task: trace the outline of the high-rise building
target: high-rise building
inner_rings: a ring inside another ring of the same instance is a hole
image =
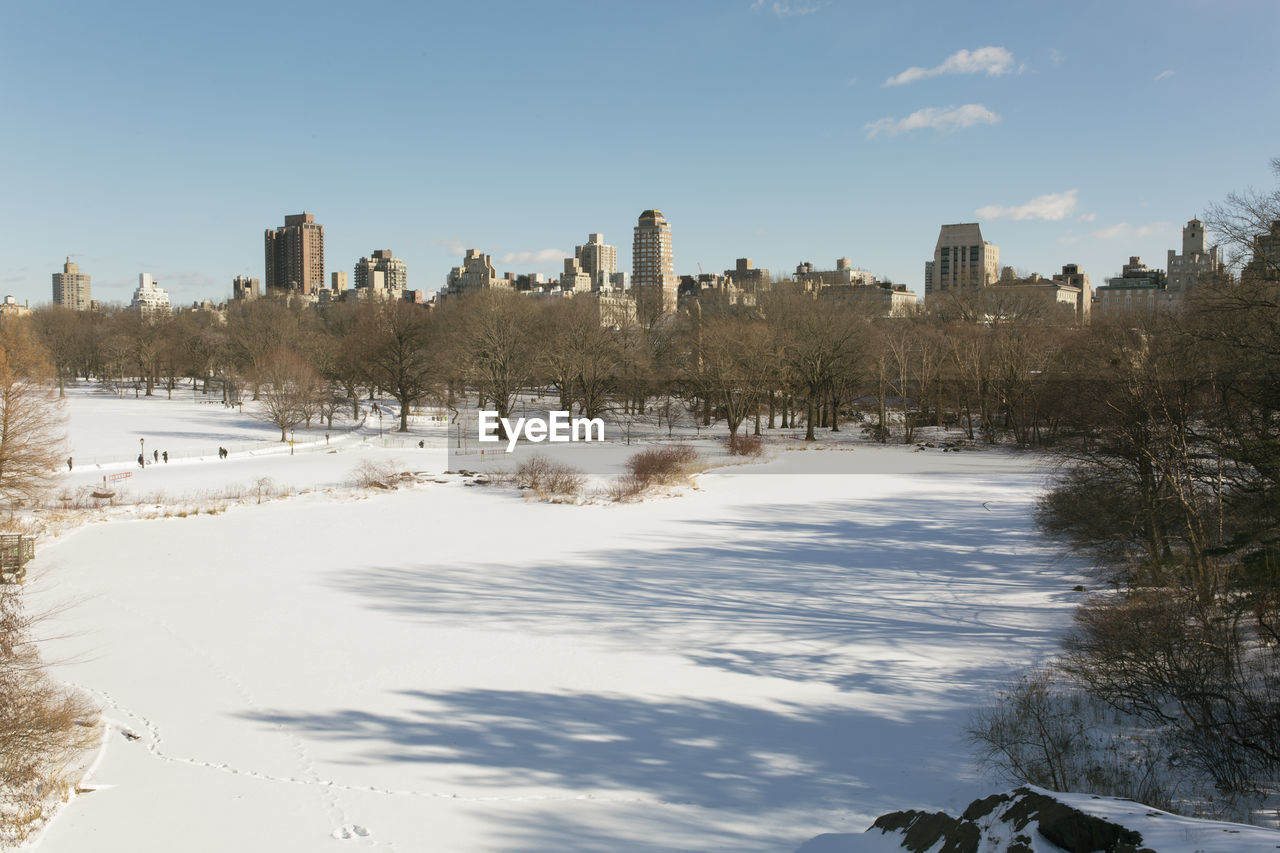
[[[261,295],[260,280],[255,278],[251,278],[246,276],[237,276],[233,281],[233,300],[248,300],[257,298]]]
[[[592,276],[583,269],[578,257],[564,259],[564,268],[559,283],[559,289],[574,293],[581,293],[601,289],[593,280]]]
[[[324,286],[324,227],[314,221],[314,215],[305,213],[286,216],[284,227],[265,230],[265,285],[268,294],[297,292],[307,295]]]
[[[1204,226],[1198,219],[1189,220],[1182,232],[1182,254],[1169,250],[1167,255],[1166,286],[1169,292],[1176,296],[1184,295],[1194,288],[1199,280],[1223,271],[1224,267],[1218,246],[1213,246],[1206,251]]]
[[[133,296],[131,307],[140,311],[144,320],[153,320],[167,315],[171,313],[170,297],[165,290],[157,286],[151,274],[142,272],[139,276],[139,284]]]
[[[335,271],[331,273],[331,288],[334,294],[339,294],[344,292],[348,289],[349,283],[348,274],[344,271]]]
[[[679,280],[674,272],[671,232],[670,225],[659,210],[651,209],[642,213],[634,230],[632,288],[642,311],[649,305],[659,307],[660,313],[669,313],[675,310],[677,304]]]
[[[90,310],[91,304],[90,275],[80,273],[78,264],[72,263],[68,256],[61,273],[53,273],[52,278],[53,299],[54,305],[80,310]]]
[[[403,291],[407,289],[407,267],[402,260],[393,256],[391,250],[376,250],[368,257],[362,257],[356,263],[354,273],[354,285],[358,296],[362,298],[388,298],[399,299]]]
[[[599,290],[610,285],[612,276],[617,272],[617,247],[603,243],[602,234],[593,233],[586,244],[575,247],[575,256],[583,272],[590,276],[592,290]]]
[[[983,240],[979,223],[960,223],[941,226],[933,260],[925,263],[925,298],[950,290],[981,289],[995,284],[999,275],[999,249]]]
[[[480,289],[512,289],[511,280],[497,276],[491,261],[491,256],[483,253],[477,249],[467,249],[462,266],[452,268],[446,280],[446,292],[451,295],[458,295],[468,291]]]

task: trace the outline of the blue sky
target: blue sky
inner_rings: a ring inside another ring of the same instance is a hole
[[[632,227],[642,209],[659,207],[671,222],[677,272],[722,271],[743,255],[779,273],[807,260],[828,269],[839,256],[918,291],[941,223],[979,220],[1005,265],[1046,274],[1078,262],[1098,285],[1133,253],[1160,267],[1185,222],[1234,189],[1272,187],[1269,159],[1280,154],[1280,120],[1273,94],[1280,70],[1280,5],[1271,0],[935,3],[745,0],[729,2],[203,3],[4,2],[0,5],[0,293],[42,304],[67,253],[92,277],[95,299],[127,301],[140,272],[151,272],[178,302],[227,297],[235,274],[263,275],[263,231],[290,213],[311,211],[326,228],[326,268],[350,271],[359,256],[387,247],[408,263],[410,286],[435,291],[467,246],[491,253],[499,270],[559,272],[560,257],[597,230],[619,249],[619,266],[629,271]]]

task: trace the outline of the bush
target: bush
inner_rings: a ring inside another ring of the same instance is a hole
[[[627,463],[628,473],[644,488],[654,485],[671,485],[686,479],[697,470],[700,456],[693,448],[686,445],[675,445],[643,451],[632,456]]]
[[[585,476],[578,470],[563,463],[557,462],[542,454],[535,454],[526,459],[517,466],[515,476],[520,485],[531,490],[539,497],[545,499],[576,497],[581,491],[586,481]]]
[[[745,434],[735,434],[730,436],[728,444],[729,454],[735,456],[760,456],[763,452],[763,445],[761,436]]]
[[[397,471],[397,464],[394,460],[380,461],[364,459],[352,471],[356,485],[365,489],[391,489],[395,487],[401,478]]]

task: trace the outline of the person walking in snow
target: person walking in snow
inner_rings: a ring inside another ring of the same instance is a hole
[[[70,472],[73,468],[73,462],[72,457],[69,456],[67,460],[68,469]]]
[[[145,468],[145,461],[144,456],[140,453],[137,459],[140,468]]]
[[[153,451],[153,456],[154,462],[159,463],[159,453],[160,453],[158,449]]]
[[[162,453],[163,460],[165,464],[167,464],[169,456],[167,450]]]

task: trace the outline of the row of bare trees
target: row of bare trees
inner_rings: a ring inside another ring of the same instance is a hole
[[[211,313],[185,312],[151,323],[125,310],[83,314],[55,308],[38,309],[29,322],[50,356],[60,388],[71,378],[98,379],[137,394],[171,393],[182,378],[232,404],[246,397],[260,403],[267,388],[269,419],[283,428],[317,417],[330,422],[341,404],[357,413],[361,396],[381,391],[399,401],[403,431],[412,405],[427,400],[450,406],[460,395],[470,395],[506,416],[520,393],[546,390],[562,407],[590,416],[692,412],[705,426],[722,421],[734,436],[746,422],[757,436],[765,428],[803,426],[809,441],[823,428],[837,430],[856,409],[873,416],[868,430],[882,440],[914,441],[921,425],[958,426],[973,440],[1048,443],[1055,438],[1061,416],[1049,387],[1076,369],[1065,354],[1083,332],[1031,300],[989,294],[956,298],[925,315],[873,319],[850,304],[820,300],[783,282],[751,308],[706,305],[650,325],[619,329],[602,327],[591,300],[538,300],[489,291],[450,301],[434,312],[404,303],[340,303],[313,310],[265,299],[230,304],[224,320]]]

